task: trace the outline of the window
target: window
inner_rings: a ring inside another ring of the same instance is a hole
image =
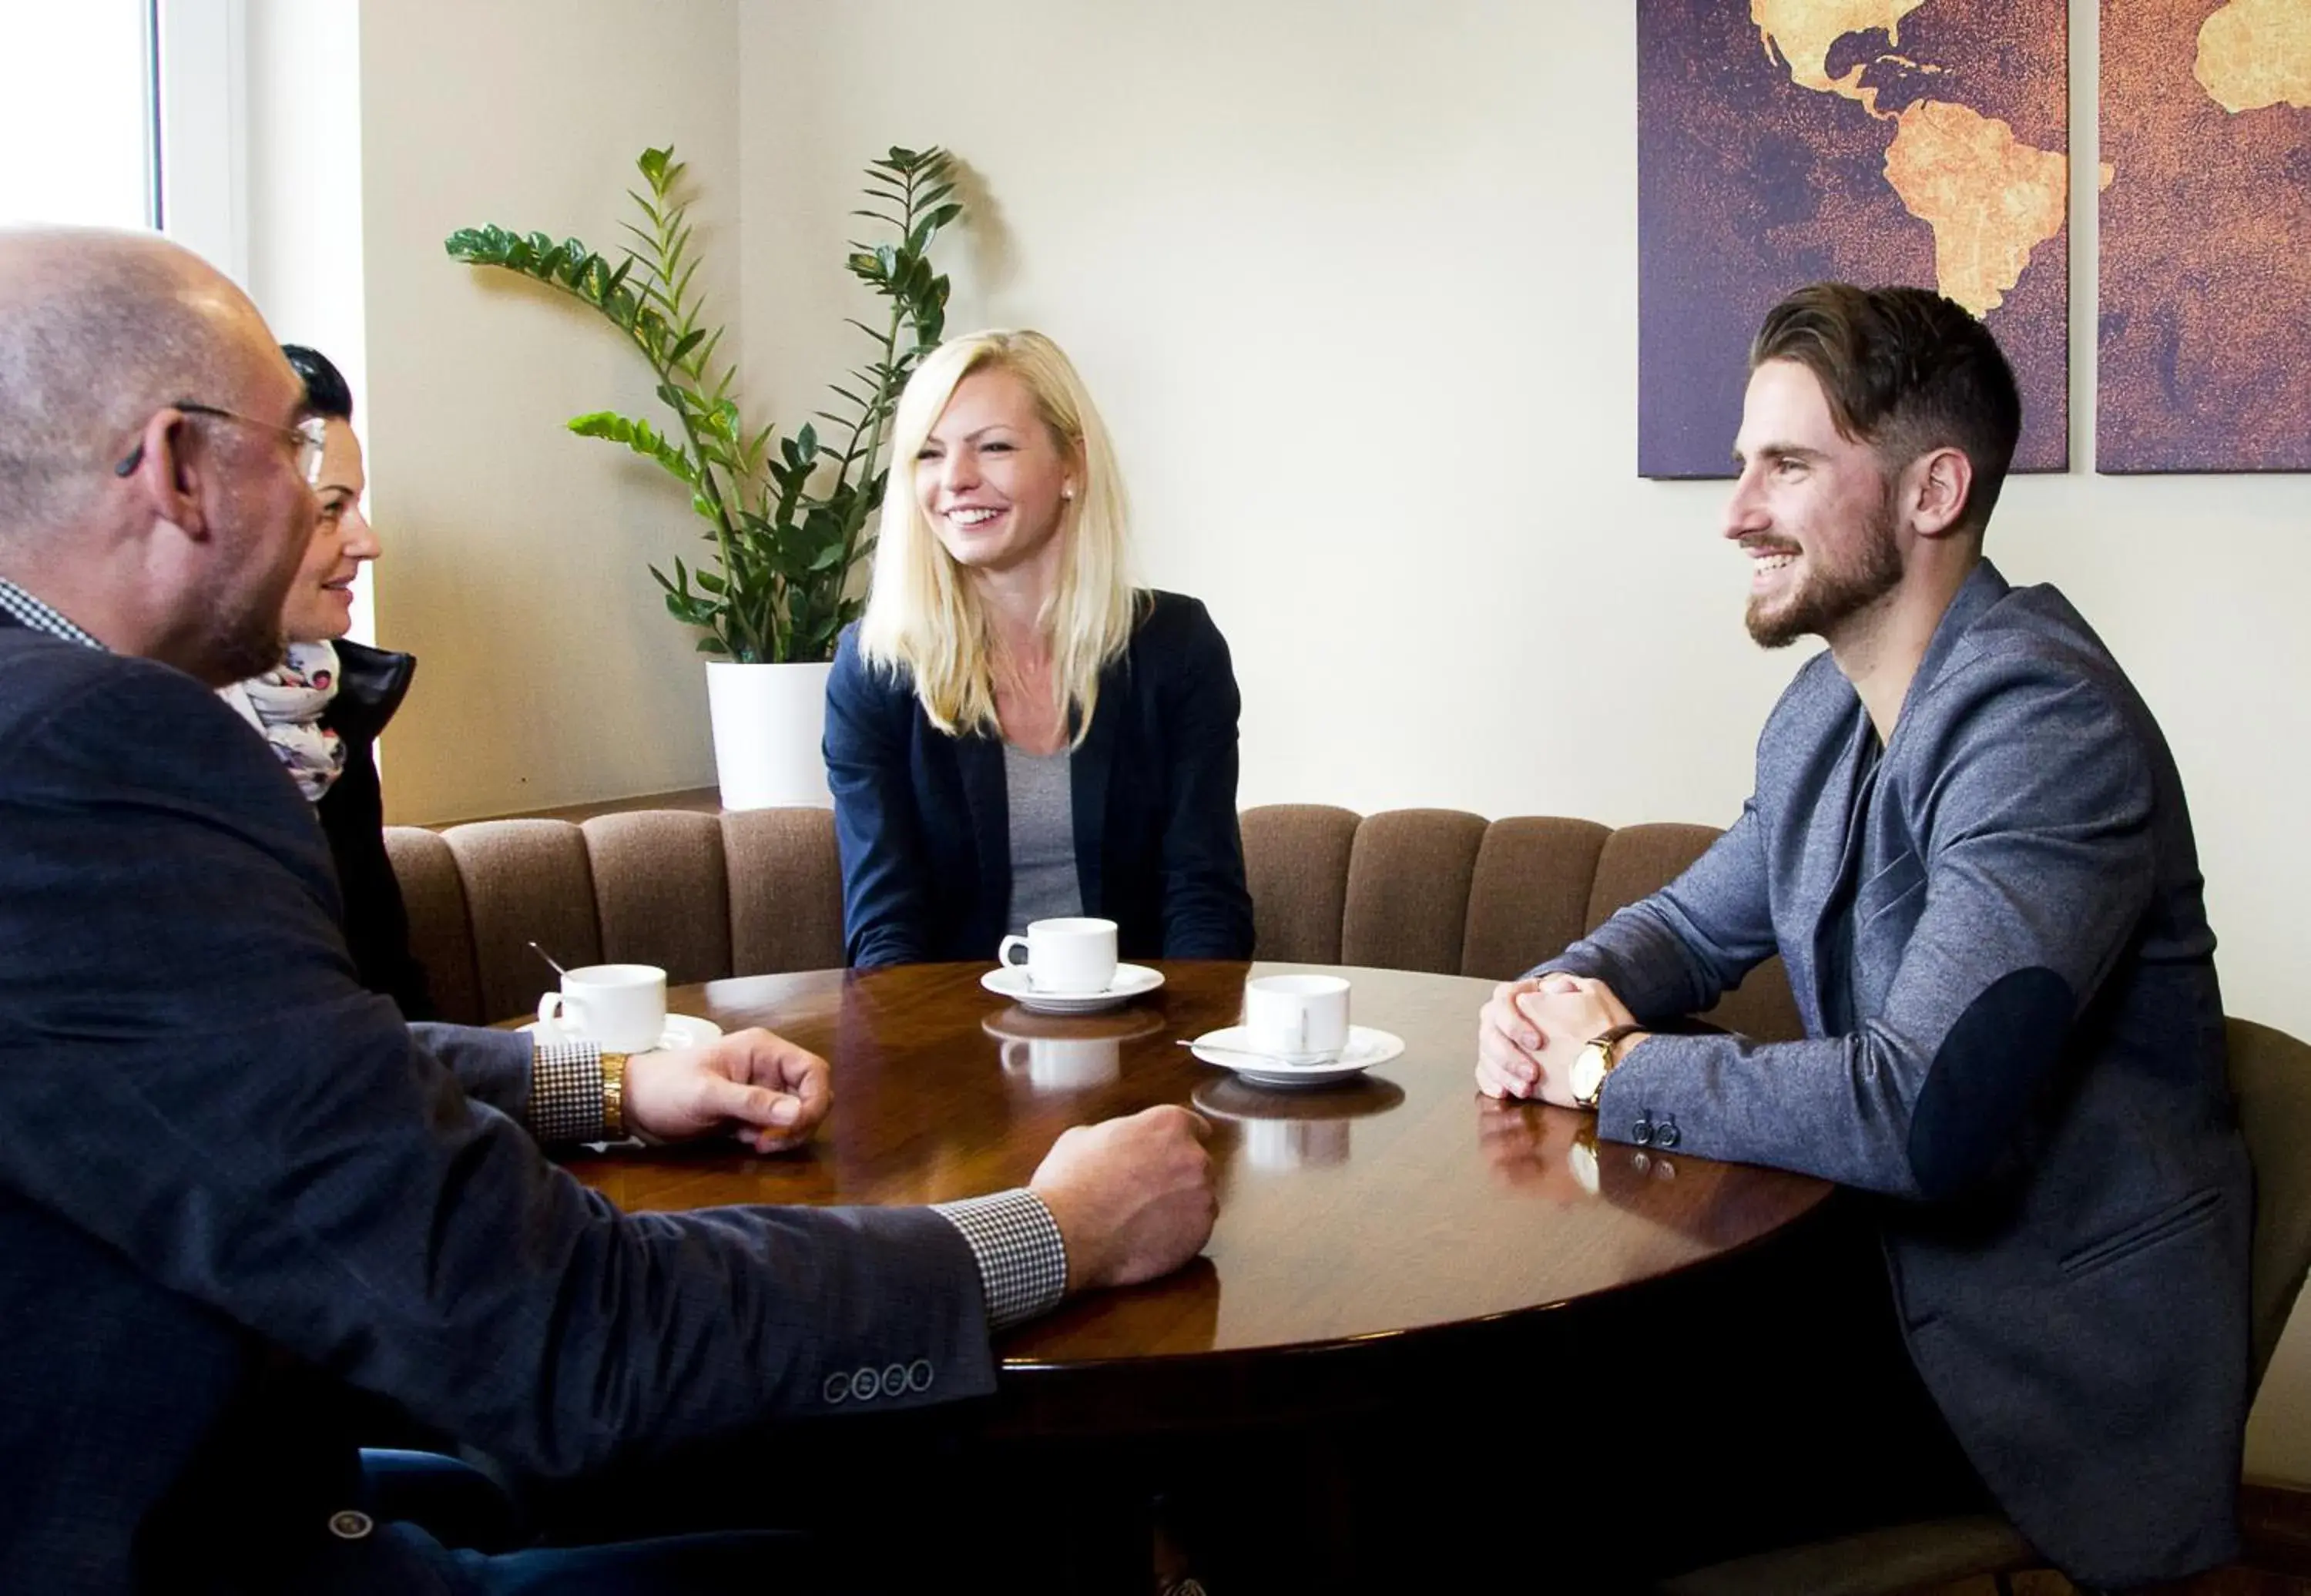
[[[243,153],[244,0],[0,0],[0,36],[8,45],[0,60],[0,222],[160,228],[235,278],[246,282],[245,161]]]
[[[0,37],[9,41],[0,65],[0,222],[48,222],[132,227],[151,226],[157,221],[153,0],[76,0],[69,5],[48,0],[0,0]]]

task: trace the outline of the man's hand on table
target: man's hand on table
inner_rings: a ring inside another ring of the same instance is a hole
[[[1629,1012],[1604,981],[1550,971],[1539,977],[1501,983],[1480,1012],[1476,1081],[1487,1097],[1538,1098],[1558,1106],[1577,1106],[1568,1082],[1571,1067],[1583,1047],[1592,1039],[1618,1025],[1635,1023]]]
[[[730,1033],[700,1048],[647,1052],[631,1056],[625,1068],[624,1109],[628,1129],[646,1137],[664,1140],[689,1139],[726,1127],[758,1153],[773,1153],[801,1144],[826,1116],[832,1101],[827,1061],[767,1030],[752,1028]]]
[[[1167,1104],[1061,1133],[1029,1182],[1058,1224],[1067,1249],[1068,1292],[1138,1283],[1170,1272],[1197,1254],[1210,1236],[1217,1208],[1212,1164],[1202,1142],[1211,1132],[1208,1121],[1186,1108]]]

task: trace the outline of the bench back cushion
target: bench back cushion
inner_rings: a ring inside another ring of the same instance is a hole
[[[640,810],[572,823],[533,818],[388,831],[388,845],[408,903],[413,941],[444,1016],[474,1024],[530,1011],[549,976],[528,944],[534,939],[565,964],[609,961],[659,964],[677,985],[731,976],[840,966],[843,955],[839,866],[829,810],[795,807],[723,814]],[[1280,805],[1246,809],[1240,818],[1260,957],[1270,961],[1378,966],[1506,979],[1538,963],[1681,872],[1718,834],[1707,826],[1659,824],[1612,829],[1582,819],[1530,816],[1491,821],[1457,810],[1407,809],[1365,815],[1329,806]],[[1778,959],[1763,965],[1706,1017],[1768,1041],[1801,1034]]]

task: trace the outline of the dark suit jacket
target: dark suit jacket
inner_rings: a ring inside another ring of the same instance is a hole
[[[2181,1576],[2231,1557],[2247,1391],[2251,1173],[2226,1084],[2223,1016],[2191,825],[2177,772],[2153,718],[2094,633],[2053,588],[2011,589],[1986,563],[1969,577],[1940,622],[1882,754],[1861,700],[1826,652],[1802,668],[1758,740],[1756,792],[1735,824],[1671,886],[1618,914],[1548,966],[1604,978],[1641,1018],[1699,1012],[1770,953],[1783,955],[1810,1041],[1762,1045],[1737,1036],[1660,1035],[1635,1047],[1600,1094],[1600,1134],[1801,1171],[1885,1194],[1880,1227],[1906,1340],[1917,1367],[1982,1478],[2033,1543],[2077,1580],[2115,1586]]]
[[[1070,761],[1075,844],[1084,913],[1115,920],[1124,957],[1250,958],[1254,931],[1236,816],[1238,693],[1225,641],[1199,600],[1153,591],[1125,653],[1104,671],[1089,734]],[[828,685],[824,745],[843,872],[849,961],[861,968],[923,961],[992,960],[1006,931],[1011,885],[1007,782],[1000,740],[978,735],[953,737],[933,728],[920,708],[910,676],[885,674],[862,661],[855,625],[842,634]]]
[[[348,1553],[326,1523],[354,1494],[355,1453],[336,1414],[345,1387],[363,1387],[522,1470],[555,1476],[782,1416],[857,1409],[855,1372],[921,1366],[921,1392],[878,1382],[875,1408],[986,1393],[994,1382],[979,1274],[959,1231],[930,1211],[752,1208],[627,1217],[547,1162],[518,1121],[530,1086],[527,1036],[404,1024],[390,1002],[360,988],[338,929],[336,883],[309,806],[240,719],[208,690],[170,668],[64,642],[0,619],[0,1591],[428,1589],[398,1538],[375,1534]],[[352,1556],[319,1576],[309,1558]]]
[[[345,938],[362,985],[393,999],[407,1020],[435,1018],[424,969],[410,950],[406,904],[383,842],[381,791],[373,746],[407,693],[415,663],[413,656],[340,641],[335,645],[339,663],[338,690],[323,718],[323,724],[337,733],[345,756],[343,771],[315,806],[335,865],[344,904]]]

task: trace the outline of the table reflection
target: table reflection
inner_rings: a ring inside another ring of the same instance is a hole
[[[1387,1112],[1406,1101],[1403,1087],[1382,1078],[1365,1077],[1342,1085],[1294,1091],[1280,1091],[1252,1086],[1232,1077],[1201,1081],[1190,1094],[1193,1105],[1217,1124],[1233,1125],[1240,1138],[1244,1161],[1250,1168],[1270,1171],[1344,1164],[1353,1150],[1351,1127],[1354,1121]]]
[[[1109,1084],[1121,1077],[1123,1044],[1152,1035],[1164,1028],[1161,1016],[1138,1007],[1111,1014],[1058,1016],[1037,1014],[1014,1005],[983,1019],[981,1029],[998,1041],[1000,1067],[1007,1082],[1038,1094],[1083,1091]]]

